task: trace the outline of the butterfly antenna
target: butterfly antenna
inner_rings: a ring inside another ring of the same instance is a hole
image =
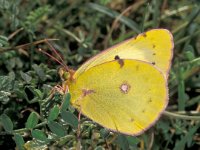
[[[51,43],[50,45],[50,43],[47,39],[46,42],[51,49],[56,55],[57,57],[58,55],[58,57],[61,61],[64,67],[65,65],[65,68],[68,68],[67,70],[69,70],[69,69],[67,65],[65,63],[63,59],[57,51],[52,45]]]
[[[49,57],[57,62],[62,66],[65,68],[66,68],[66,66],[56,58],[51,55],[45,51],[40,48],[38,50]],[[66,70],[68,71],[69,67],[68,69],[68,66]]]
[[[65,63],[63,59],[57,51],[50,43],[48,39],[45,40],[47,41],[45,41],[50,48],[56,55],[59,59],[57,59],[57,58],[42,50],[42,52],[40,48],[40,51],[54,60],[60,64],[66,71],[70,73],[71,77],[72,76],[74,72],[72,72],[74,71],[70,69]]]

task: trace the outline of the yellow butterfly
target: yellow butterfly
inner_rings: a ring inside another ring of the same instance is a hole
[[[165,29],[155,29],[148,31],[114,46],[104,51],[90,59],[83,64],[78,70],[71,74],[70,78],[64,82],[64,86],[69,88],[67,89],[71,95],[71,105],[83,114],[92,120],[110,130],[129,135],[139,135],[152,126],[159,117],[166,107],[168,103],[168,95],[167,80],[173,53],[173,38],[170,32]]]

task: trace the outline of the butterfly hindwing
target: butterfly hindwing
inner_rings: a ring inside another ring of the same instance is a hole
[[[71,94],[71,104],[85,115],[94,121],[107,128],[116,131],[127,134],[134,135],[139,134],[147,129],[157,120],[161,113],[165,108],[167,104],[168,100],[168,92],[165,79],[162,73],[152,65],[148,63],[141,61],[137,60],[119,59],[114,60],[106,62],[95,66],[88,69],[80,74],[73,82],[69,84],[69,90]]]

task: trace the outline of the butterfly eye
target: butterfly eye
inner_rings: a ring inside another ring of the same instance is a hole
[[[68,80],[70,77],[70,73],[64,70],[64,68],[59,68],[58,74],[59,73],[61,79],[64,81]]]

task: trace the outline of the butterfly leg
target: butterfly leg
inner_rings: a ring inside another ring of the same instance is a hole
[[[53,97],[53,95],[57,92],[62,95],[64,95],[69,92],[68,86],[64,87],[60,85],[57,85],[53,87],[50,93],[50,96]]]
[[[78,114],[78,123],[77,136],[77,144],[76,149],[79,149],[77,150],[81,149],[81,108]]]
[[[81,109],[78,114],[78,125],[77,134],[77,138],[80,138],[81,130]]]

